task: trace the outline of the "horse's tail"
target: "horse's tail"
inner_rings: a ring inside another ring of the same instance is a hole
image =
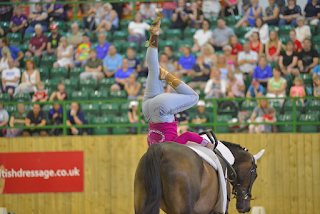
[[[145,173],[144,177],[145,185],[146,197],[145,208],[143,212],[143,214],[159,214],[160,210],[160,206],[162,194],[162,189],[160,169],[160,163],[162,158],[163,150],[160,144],[152,144],[148,149],[147,154],[146,152],[145,167]]]

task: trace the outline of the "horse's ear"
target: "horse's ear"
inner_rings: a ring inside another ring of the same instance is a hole
[[[255,160],[256,165],[257,164],[257,160],[260,159],[260,158],[263,154],[265,151],[263,148],[260,152],[255,155],[253,155]]]

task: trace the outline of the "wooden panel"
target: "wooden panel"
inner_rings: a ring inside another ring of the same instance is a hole
[[[98,136],[35,138],[21,138],[9,139],[1,138],[0,143],[0,152],[57,151],[84,151],[84,193],[52,193],[0,195],[0,206],[8,207],[8,211],[23,214],[44,213],[48,214],[59,213],[66,213],[79,214],[83,213],[100,214],[113,214],[134,213],[133,202],[133,181],[136,168],[140,158],[147,150],[146,136],[142,135],[138,136],[129,135],[125,136]],[[320,212],[320,134],[263,134],[259,135],[239,134],[224,134],[218,136],[218,139],[237,143],[248,149],[250,153],[255,154],[264,148],[266,152],[258,162],[258,178],[253,187],[252,197],[256,200],[251,201],[251,206],[265,206],[267,213],[280,214],[284,213],[297,214],[315,214]],[[235,208],[235,200],[231,200],[229,210],[230,214],[238,213]]]

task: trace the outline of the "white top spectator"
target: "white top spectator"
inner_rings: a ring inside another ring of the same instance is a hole
[[[311,31],[309,26],[308,25],[304,25],[301,27],[298,26],[295,30],[296,32],[296,36],[297,40],[299,40],[300,42],[304,42],[302,41],[306,38],[310,38],[311,34]]]
[[[269,40],[269,29],[267,24],[263,24],[260,29],[259,31],[257,27],[255,27],[253,28],[244,35],[244,36],[246,39],[250,39],[250,38],[254,32],[258,32],[259,34],[260,40],[262,44],[266,44]]]
[[[9,69],[11,68],[5,69],[2,73],[2,80],[5,80],[6,84],[6,86],[18,87],[20,77],[20,70],[18,68],[14,67],[13,68]],[[16,78],[17,76],[19,79],[15,82],[10,82]]]
[[[148,2],[147,2],[140,4],[140,9],[139,11],[143,16],[144,19],[154,19],[156,16],[156,6],[157,8],[156,4]]]
[[[202,46],[208,42],[211,37],[212,39],[212,31],[208,30],[205,33],[203,29],[200,29],[196,31],[193,37],[193,38],[197,40],[199,46]]]
[[[238,62],[244,60],[253,60],[258,61],[258,54],[254,51],[250,50],[248,53],[244,51],[240,52],[238,56]],[[249,72],[254,70],[257,65],[257,63],[245,63],[241,65],[239,65],[239,69],[244,73],[249,73]]]
[[[134,22],[136,21],[131,21],[129,24],[128,28],[129,30],[133,30],[133,32],[141,35],[145,36],[145,30],[148,30],[150,27],[150,25],[144,22],[140,23]]]

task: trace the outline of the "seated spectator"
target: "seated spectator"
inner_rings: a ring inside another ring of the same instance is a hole
[[[146,19],[155,19],[156,17],[156,11],[157,5],[153,3],[149,2],[145,2],[141,4],[140,3],[139,13],[141,13],[143,17],[141,18]]]
[[[40,81],[41,82],[38,82],[37,86],[37,90],[34,94],[32,100],[32,102],[46,102],[48,99],[48,94],[46,90],[45,91],[45,86],[44,82]]]
[[[103,63],[103,74],[102,72],[99,76],[98,74],[98,80],[99,80],[106,77],[107,78],[113,77],[116,71],[121,68],[123,59],[121,55],[117,53],[117,50],[115,46],[114,45],[110,45],[109,48],[109,52],[108,56],[105,57]]]
[[[210,77],[210,66],[204,63],[204,56],[200,54],[197,56],[196,65],[195,63],[190,71],[189,70],[188,76],[192,77],[191,82],[188,83],[188,85],[193,89],[199,89],[203,90],[205,88],[206,84]]]
[[[129,23],[128,28],[129,33],[128,40],[129,42],[133,42],[138,43],[138,47],[140,47],[141,43],[145,42],[146,40],[146,36],[145,31],[149,29],[150,27],[150,25],[145,22],[143,22],[143,18],[141,13],[137,13],[135,16],[135,19]]]
[[[279,26],[286,25],[291,25],[295,27],[297,27],[297,23],[296,19],[303,14],[301,14],[301,9],[299,5],[296,5],[296,0],[287,0],[288,4],[288,5],[283,8],[280,13],[279,17],[280,19],[278,24]]]
[[[131,73],[127,79],[127,80],[124,85],[124,89],[127,93],[128,95],[127,99],[130,100],[138,99],[137,98],[138,96],[140,91],[141,85],[141,83],[137,82],[137,78],[135,74],[133,73]]]
[[[210,66],[211,69],[216,63],[217,61],[218,60],[216,54],[215,56],[215,51],[213,47],[209,44],[204,44],[206,45],[203,45],[201,49],[201,53],[204,57],[204,63]]]
[[[33,109],[28,112],[27,115],[26,119],[26,123],[25,123],[27,127],[42,127],[46,125],[46,117],[47,119],[46,112],[43,110],[42,110],[39,104],[33,104]],[[47,130],[45,129],[34,129],[30,128],[32,129],[25,129],[23,133],[24,136],[33,136],[33,134],[37,133],[41,135],[39,136],[46,136],[47,134]]]
[[[228,76],[227,83],[226,81],[226,86],[227,98],[241,98],[245,97],[245,87],[243,79],[238,78],[237,79],[233,73],[229,73]]]
[[[306,5],[304,10],[303,15],[306,19],[306,21],[308,24],[317,26],[319,22],[320,9],[320,5],[318,0],[312,0],[311,2]]]
[[[95,7],[91,8],[94,9],[94,10],[96,14],[95,16],[96,18],[99,22],[103,20],[103,18],[105,15],[105,11],[103,7],[103,4],[100,2],[99,4],[98,2],[93,5]]]
[[[54,23],[53,22],[50,26],[51,35],[48,38],[47,47],[47,51],[49,55],[56,55],[59,43],[62,36],[58,33],[58,26]]]
[[[26,28],[27,22],[27,18],[23,13],[22,15],[22,10],[20,6],[16,6],[14,10],[15,15],[13,16],[12,16],[9,27],[5,32],[5,36],[8,33],[20,33],[23,38]]]
[[[281,71],[284,75],[288,75],[293,74],[291,75],[295,76],[300,72],[298,71],[300,70],[296,69],[298,64],[298,53],[295,52],[294,48],[294,44],[292,41],[288,41],[286,46],[286,50],[281,51],[279,60],[279,64]]]
[[[212,33],[212,39],[210,39],[210,43],[212,44],[215,49],[215,51],[221,51],[224,45],[228,44],[230,37],[235,35],[234,31],[226,25],[226,21],[221,17],[219,17],[217,21],[218,27],[219,28],[215,28]]]
[[[265,50],[268,62],[278,62],[281,49],[282,48],[282,44],[281,40],[279,40],[277,32],[275,30],[271,30],[273,31],[270,31],[270,38],[269,42],[265,44]]]
[[[9,59],[11,58],[11,54],[9,48],[7,47],[5,47],[1,49],[1,55],[4,57],[0,58],[0,73],[3,73],[1,72],[9,68],[8,62],[8,58]]]
[[[257,32],[253,32],[252,36],[250,40],[250,46],[251,50],[256,52],[258,55],[259,56],[263,54],[264,46],[261,42],[260,40],[259,33]]]
[[[225,4],[224,11],[224,16],[232,16],[239,15],[238,6],[239,0],[224,0]]]
[[[225,94],[226,90],[226,81],[221,79],[221,74],[220,70],[215,70],[214,73],[213,77],[207,81],[204,91],[206,100],[207,99],[218,98],[223,98]]]
[[[102,60],[107,56],[109,49],[110,44],[107,40],[106,42],[106,37],[104,33],[99,33],[98,38],[98,42],[99,42],[95,47],[95,48],[97,52],[97,57]]]
[[[239,20],[237,24],[236,23],[235,28],[251,26],[255,26],[255,20],[258,18],[263,16],[263,11],[262,7],[257,4],[259,4],[258,0],[251,0],[251,5],[249,9],[246,12],[245,16],[243,16],[243,18]]]
[[[22,135],[24,131],[23,129],[19,129],[19,127],[24,127],[26,123],[26,120],[27,114],[25,111],[25,105],[21,102],[17,104],[17,107],[18,111],[12,114],[11,118],[10,116],[10,121],[9,123],[10,129],[7,129],[6,137],[9,138],[17,137]]]
[[[46,7],[48,15],[48,17],[49,21],[58,20],[67,20],[67,14],[68,13],[64,12],[63,5],[61,4],[55,4],[53,3],[57,1],[55,0],[50,0],[47,2],[52,2],[51,4],[47,4]]]
[[[190,54],[190,47],[186,46],[184,46],[182,52],[183,50],[183,56],[179,58],[178,64],[178,68],[182,74],[186,74],[191,70],[193,65],[195,64],[196,60],[194,56]]]
[[[223,51],[227,61],[227,65],[230,66],[231,70],[234,71],[237,66],[237,57],[234,55],[232,55],[232,47],[230,45],[226,45],[223,47]]]
[[[122,61],[122,67],[115,72],[114,76],[115,80],[115,84],[112,85],[110,89],[112,90],[110,91],[116,91],[123,90],[125,86],[126,82],[131,74],[133,73],[133,69],[129,68],[128,65],[128,61],[125,57]]]
[[[47,41],[47,37],[43,34],[42,27],[40,24],[38,24],[34,27],[35,31],[35,36],[32,37],[29,44],[28,49],[28,50],[25,54],[26,57],[36,56],[37,57],[41,57],[41,56],[46,54],[47,53],[46,49]]]
[[[191,2],[191,10],[189,12],[189,20],[190,18],[189,27],[192,28],[202,28],[202,26],[204,19],[202,11],[197,2],[193,2],[192,4]]]
[[[139,119],[138,112],[138,104],[140,104],[136,101],[131,101],[129,105],[128,116],[129,122],[132,124],[138,124]],[[131,134],[137,134],[137,127],[130,127],[128,133]],[[141,115],[141,123],[144,124],[145,124],[144,120],[142,118],[143,115]]]
[[[55,100],[60,101],[68,100],[67,99],[67,93],[65,91],[65,84],[63,83],[59,83],[57,87],[59,89],[56,91],[52,92],[52,93],[49,100],[51,101],[51,102]]]
[[[263,96],[263,90],[264,90],[262,85],[260,85],[260,84],[257,80],[253,80],[247,91],[246,96],[248,98],[260,97]]]
[[[67,111],[67,119],[66,124],[69,126],[75,125],[79,125],[86,124],[87,122],[85,119],[85,115],[83,111],[80,109],[80,105],[77,103],[73,102],[70,107],[71,109]],[[84,130],[82,128],[78,128],[72,127],[71,128],[67,130],[68,135],[82,135]]]
[[[162,14],[163,18],[173,19],[172,18],[172,16],[177,6],[176,3],[176,1],[165,1],[164,3],[163,1],[162,7],[163,11],[162,9]]]
[[[203,0],[202,3],[202,9],[203,15],[205,19],[209,19],[213,17],[218,17],[221,11],[221,2],[218,0]]]
[[[273,123],[277,121],[276,114],[276,110],[272,108],[270,108],[267,114],[265,114],[261,117],[257,117],[255,118],[255,122],[259,123],[263,122],[268,123]],[[254,133],[260,134],[261,132],[270,133],[272,132],[272,125],[262,124],[258,124],[260,125],[250,125],[249,128],[250,126],[249,131],[250,129],[249,133]]]
[[[71,30],[72,34],[70,34],[67,38],[67,43],[73,46],[75,49],[78,48],[79,45],[83,42],[83,38],[82,33],[79,32],[79,27],[77,23],[76,22],[72,24],[71,25]]]
[[[295,48],[295,52],[298,53],[302,50],[302,45],[300,41],[296,39],[296,31],[293,29],[294,30],[290,30],[289,36],[291,41],[294,43]]]
[[[182,30],[187,26],[187,22],[189,17],[188,15],[189,11],[187,8],[184,0],[178,0],[178,7],[177,7],[172,15],[172,24],[171,28],[178,28]]]
[[[93,8],[89,10],[88,15],[86,18],[85,15],[82,19],[82,25],[85,32],[90,32],[95,31],[97,27],[100,22],[101,21],[97,15],[96,10]]]
[[[268,80],[273,76],[272,71],[272,70],[271,66],[267,65],[267,60],[265,56],[266,55],[261,55],[263,56],[260,56],[257,67],[255,68],[253,73],[252,78],[256,79],[263,87],[267,87]]]
[[[313,96],[314,95],[316,97],[320,97],[320,77],[318,76],[317,76],[313,78],[314,88]]]
[[[63,67],[64,67],[68,70],[73,67],[74,67],[73,60],[73,46],[69,44],[66,37],[61,37],[60,40],[59,45],[57,49],[57,60],[53,65],[54,68]]]
[[[95,33],[100,32],[100,30],[105,31],[116,31],[119,27],[119,20],[118,13],[115,11],[110,3],[106,3],[103,5],[105,12],[105,19],[100,22],[97,28],[94,32]]]
[[[250,49],[250,43],[246,43],[243,45],[244,51],[240,52],[238,56],[237,63],[239,67],[239,68],[243,73],[243,74],[252,76],[253,71],[255,68],[257,64],[258,58],[258,54]]]
[[[161,67],[170,72],[174,72],[175,70],[175,66],[171,63],[169,61],[168,56],[164,53],[160,55],[159,64]],[[130,66],[130,63],[129,64]]]
[[[305,39],[303,43],[303,50],[299,53],[298,60],[298,66],[301,74],[302,73],[312,73],[315,66],[319,64],[319,55],[317,51],[313,48],[312,49],[312,44],[310,40],[311,39]]]
[[[40,75],[39,71],[35,70],[35,62],[31,59],[30,59],[25,62],[26,66],[26,71],[24,71],[22,75],[21,82],[17,88],[15,89],[14,96],[17,94],[27,93],[31,93],[36,91],[36,86],[40,80]]]
[[[303,85],[303,79],[299,77],[296,77],[294,80],[294,87],[293,85],[290,89],[290,97],[305,97],[306,95],[305,89]],[[304,99],[301,98],[300,100],[303,105],[304,103]]]
[[[271,77],[268,81],[267,92],[266,97],[271,97],[275,98],[282,97],[286,97],[286,88],[287,84],[285,78],[281,77],[281,71],[279,67],[277,67],[273,69],[273,77]],[[283,99],[275,99],[275,100],[280,102],[281,106],[282,106],[285,100]]]
[[[254,109],[250,118],[250,122],[255,122],[259,123],[263,122],[263,116],[269,113],[270,109],[272,109],[269,105],[269,104],[268,100],[258,100],[258,106],[254,108]],[[257,132],[255,133],[260,133],[261,131],[261,126],[259,131],[259,128],[257,131],[256,128],[260,125],[255,125],[251,124],[250,126],[249,124],[249,133],[251,134]]]
[[[178,134],[182,134],[188,131],[189,126],[186,124],[188,124],[190,119],[189,115],[187,111],[184,111],[174,114],[174,116],[178,122],[179,126],[178,124],[178,128],[177,130]]]
[[[297,23],[298,25],[295,30],[296,32],[296,38],[301,42],[305,41],[304,40],[304,39],[312,37],[311,36],[311,31],[309,26],[304,24],[304,17],[301,16],[297,18]]]
[[[248,10],[251,6],[251,0],[244,0],[242,1],[242,5],[241,9],[242,7],[242,11],[241,15],[245,15]]]
[[[26,29],[25,34],[35,33],[35,27],[38,23],[39,24],[42,26],[42,29],[45,33],[47,30],[47,21],[46,21],[48,16],[47,12],[43,11],[42,6],[40,3],[37,3],[35,6],[36,12],[33,12],[31,15],[30,13],[28,18],[30,22],[29,27]]]
[[[254,27],[243,36],[247,39],[250,39],[253,35],[254,32],[257,32],[260,40],[262,44],[266,44],[269,40],[269,31],[268,24],[264,23],[263,19],[260,17],[255,20],[255,27]]]
[[[11,96],[12,96],[14,92],[16,87],[18,87],[19,82],[20,78],[20,69],[14,67],[14,60],[11,58],[9,58],[8,61],[9,67],[6,69],[2,71],[2,77],[1,81],[2,83],[2,87],[0,87],[0,93],[7,93]]]
[[[174,65],[176,71],[178,68],[178,58],[174,55],[173,54],[173,47],[171,46],[167,46],[164,48],[164,52],[168,57],[168,63],[170,63]]]
[[[59,103],[54,103],[52,106],[52,107],[48,113],[48,117],[52,125],[62,125],[63,123],[63,113],[62,108]],[[49,135],[52,136],[54,135],[57,136],[61,133],[61,129],[58,129],[54,128],[50,130]]]
[[[9,115],[7,111],[4,108],[3,104],[1,102],[0,105],[0,127],[7,127],[9,119]],[[0,137],[3,137],[4,136],[4,132],[2,131],[0,131]]]
[[[203,100],[199,100],[197,104],[197,111],[192,119],[192,123],[195,124],[200,124],[207,123],[209,118],[209,117],[205,111],[205,102]],[[197,126],[193,127],[197,133],[198,133],[202,132],[206,130],[206,127],[204,126]]]
[[[132,69],[134,70],[132,71],[139,73],[141,70],[140,60],[135,57],[135,50],[133,48],[129,47],[126,52],[128,63],[128,67]]]
[[[20,61],[23,57],[24,55],[22,51],[18,48],[14,46],[10,45],[9,40],[7,37],[2,37],[4,38],[0,38],[0,58],[2,58],[3,57],[1,51],[2,48],[7,47],[9,48],[11,55],[11,56],[14,60],[14,63],[16,67],[19,67],[20,63]]]
[[[279,5],[277,4],[275,0],[269,0],[269,6],[265,9],[265,13],[263,17],[264,22],[268,25],[271,25],[278,26],[279,19],[280,9]]]
[[[89,34],[83,34],[83,43],[82,43],[78,46],[77,51],[75,55],[75,59],[73,63],[74,64],[70,66],[73,67],[75,67],[73,66],[80,67],[80,66],[84,67],[86,63],[90,56],[90,52],[91,46],[90,37],[87,35]]]
[[[91,49],[90,52],[90,56],[85,65],[85,72],[82,72],[80,75],[80,80],[89,79],[94,79],[97,85],[98,81],[98,75],[102,72],[103,66],[102,60],[98,58],[97,57],[97,52],[95,49]]]
[[[197,30],[193,36],[194,44],[192,48],[192,52],[199,52],[201,50],[202,46],[209,42],[209,41],[212,37],[212,33],[209,29],[210,26],[208,21],[204,19],[202,29]]]
[[[231,50],[232,55],[235,55],[237,57],[239,53],[239,52],[243,51],[243,48],[241,44],[239,42],[238,44],[238,39],[236,35],[232,36],[231,35],[229,42],[229,44],[232,48],[232,52]]]

